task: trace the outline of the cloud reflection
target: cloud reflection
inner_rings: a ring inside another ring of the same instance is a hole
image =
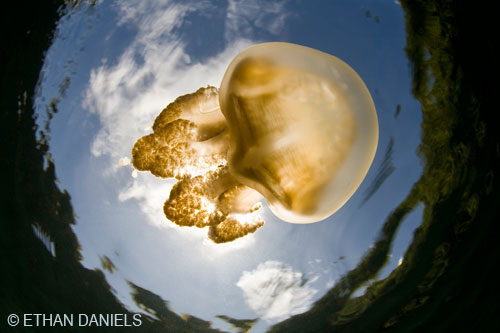
[[[317,290],[310,286],[310,280],[306,279],[303,273],[293,270],[290,266],[278,261],[267,261],[258,265],[256,269],[251,271],[244,271],[237,284],[237,285],[243,292],[247,305],[260,316],[264,319],[275,321],[282,320],[294,315],[307,311],[310,307]]]

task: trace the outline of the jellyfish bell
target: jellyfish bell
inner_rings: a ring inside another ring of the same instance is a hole
[[[288,43],[263,43],[248,48],[235,57],[225,72],[219,91],[219,104],[228,126],[230,139],[227,159],[230,173],[241,183],[260,192],[266,199],[272,211],[282,220],[294,223],[310,223],[320,221],[335,213],[354,193],[366,175],[375,155],[378,141],[378,121],[373,101],[367,88],[357,73],[346,63],[334,56],[306,47]]]

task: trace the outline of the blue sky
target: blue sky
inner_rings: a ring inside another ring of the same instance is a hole
[[[43,122],[46,103],[58,95],[58,86],[68,75],[70,84],[51,124],[51,150],[61,187],[69,191],[78,219],[74,229],[82,246],[83,264],[90,268],[100,267],[99,256],[108,256],[119,270],[105,275],[120,299],[134,311],[126,279],[167,299],[173,311],[199,316],[227,330],[227,325],[213,317],[219,313],[237,318],[263,318],[255,328],[257,332],[282,319],[305,310],[348,270],[354,267],[373,242],[386,217],[406,195],[421,173],[422,166],[416,152],[420,137],[420,105],[410,96],[410,73],[404,51],[405,39],[403,13],[398,3],[391,1],[230,1],[134,1],[98,2],[94,9],[82,5],[61,21],[55,44],[48,52],[36,103],[39,121]],[[262,208],[266,224],[253,235],[229,244],[215,245],[206,239],[206,230],[181,229],[164,218],[162,207],[174,181],[158,179],[148,173],[134,172],[130,165],[120,166],[119,160],[130,156],[130,151],[137,138],[148,133],[156,115],[178,96],[192,92],[208,84],[218,86],[226,67],[235,55],[250,45],[266,41],[286,41],[312,47],[339,57],[355,69],[365,82],[373,97],[379,118],[380,138],[376,157],[365,181],[347,204],[326,221],[308,225],[294,225],[277,220],[267,208]],[[421,220],[422,206],[406,218],[395,239],[390,263],[381,273],[381,278],[397,265]],[[395,170],[368,202],[361,205],[364,195],[380,168],[391,137],[394,141],[392,160]],[[285,290],[272,302],[269,296],[277,287]],[[402,106],[399,118],[394,116],[398,103]],[[259,288],[266,281],[275,287]]]

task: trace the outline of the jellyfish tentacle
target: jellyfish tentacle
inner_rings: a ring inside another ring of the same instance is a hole
[[[169,197],[164,206],[164,213],[169,220],[180,226],[194,226],[199,228],[214,227],[208,234],[219,235],[214,236],[218,243],[231,241],[254,231],[263,224],[263,220],[255,212],[261,207],[260,202],[262,195],[254,190],[238,182],[229,172],[226,165],[202,175],[191,178],[185,178],[176,183],[172,189]]]
[[[217,243],[224,243],[233,241],[239,238],[255,232],[258,229],[264,225],[264,222],[260,216],[256,214],[247,214],[243,219],[239,216],[230,216],[217,225],[209,227],[208,237],[214,242]]]
[[[154,132],[139,139],[132,149],[132,164],[139,171],[150,171],[153,175],[164,178],[176,178],[181,179],[188,176],[196,176],[215,169],[220,165],[225,165],[228,146],[227,131],[226,123],[218,104],[218,94],[216,88],[210,86],[198,89],[195,93],[185,95],[178,98],[164,109],[155,120],[153,127]]]
[[[214,190],[210,191],[209,186],[216,182],[220,176],[220,172],[209,172],[208,174],[199,176],[192,178],[186,178],[176,183],[172,189],[169,197],[164,206],[164,213],[169,220],[180,226],[195,226],[201,228],[212,225],[216,225],[225,219],[226,214],[218,208],[214,199]]]
[[[215,131],[225,129],[225,120],[220,111],[218,100],[218,93],[217,88],[210,86],[199,88],[196,92],[181,96],[164,108],[154,121],[153,128],[154,131],[177,119],[183,119],[188,120],[196,124],[203,124],[206,128],[211,128]]]

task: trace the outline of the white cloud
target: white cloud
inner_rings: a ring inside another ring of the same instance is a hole
[[[135,177],[130,184],[119,193],[118,199],[121,201],[125,201],[131,199],[137,199],[140,203],[140,208],[147,217],[150,223],[151,224],[158,227],[174,227],[176,225],[167,221],[163,212],[163,204],[168,197],[175,180],[167,180],[156,178],[150,175],[142,174],[138,177]]]
[[[102,65],[92,70],[87,88],[84,94],[83,107],[98,116],[101,127],[93,140],[91,148],[92,156],[103,158],[108,162],[109,167],[103,173],[113,173],[125,163],[124,156],[129,156],[135,141],[142,136],[148,134],[155,118],[164,107],[179,96],[196,91],[200,87],[210,85],[218,87],[227,66],[235,55],[253,43],[249,40],[252,27],[243,28],[248,34],[240,35],[237,21],[240,16],[257,26],[276,33],[282,28],[286,15],[283,2],[268,4],[261,1],[240,3],[230,1],[226,25],[231,32],[231,37],[226,40],[227,47],[216,55],[202,63],[192,62],[178,28],[181,27],[187,15],[193,12],[203,15],[206,10],[214,6],[211,1],[184,2],[174,3],[170,1],[138,1],[131,0],[117,2],[118,25],[131,31],[136,31],[136,35],[116,61],[103,60]],[[163,203],[168,197],[172,183],[161,179],[153,180],[147,177],[135,177],[138,173],[131,173],[130,182],[124,181],[124,188],[118,189],[120,200],[136,199],[152,224],[158,226],[173,225],[165,222],[162,211]]]
[[[118,166],[126,166],[130,164],[131,162],[130,158],[126,157],[121,157],[123,158],[120,158],[118,162]]]
[[[313,296],[317,293],[316,289],[310,287],[310,283],[301,272],[295,271],[289,266],[277,261],[267,261],[259,265],[254,271],[244,271],[236,285],[242,289],[247,305],[254,311],[263,318],[269,320],[282,320],[294,315],[307,311],[310,307],[313,301]]]
[[[132,6],[129,1],[120,2],[119,11],[124,15],[120,21],[134,25],[138,30],[137,35],[119,58],[115,65],[109,66],[105,63],[97,69],[92,70],[89,84],[85,95],[84,106],[99,116],[102,127],[92,145],[93,156],[109,155],[113,158],[130,154],[130,149],[137,138],[145,134],[141,129],[151,126],[156,115],[179,95],[192,92],[207,84],[218,85],[227,63],[239,50],[230,48],[205,64],[197,64],[189,65],[189,56],[185,53],[184,45],[178,36],[173,33],[173,29],[181,24],[184,18],[190,11],[204,9],[200,7],[173,5],[165,6],[159,5],[153,9],[150,5]]]
[[[226,16],[226,40],[231,40],[238,36],[243,36],[250,37],[256,28],[266,31],[274,35],[278,35],[283,29],[287,18],[290,14],[285,8],[287,2],[286,0],[271,2],[263,0],[255,0],[251,1],[245,0],[229,0],[228,4],[228,8]]]

